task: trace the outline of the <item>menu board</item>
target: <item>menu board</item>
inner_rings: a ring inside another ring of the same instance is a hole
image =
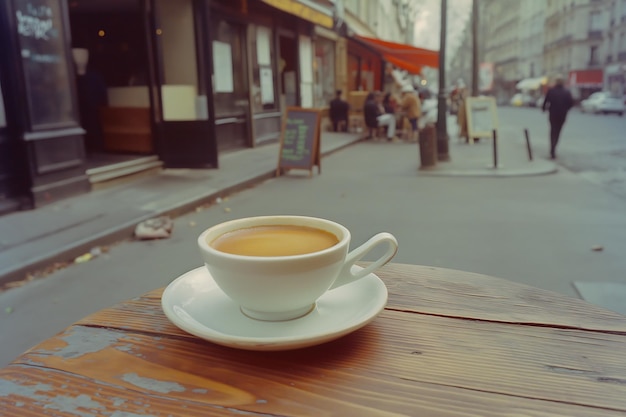
[[[277,175],[281,174],[282,170],[287,169],[303,169],[311,171],[316,164],[318,167],[318,173],[321,172],[320,157],[320,126],[321,114],[319,110],[294,107],[288,107],[285,116],[281,133],[281,139]]]
[[[15,18],[17,26],[19,44],[28,97],[28,102],[30,110],[30,118],[34,127],[40,127],[46,125],[64,124],[74,120],[72,92],[68,63],[62,10],[60,4],[60,0],[13,0],[15,7]]]
[[[495,98],[491,97],[468,97],[466,100],[466,107],[468,126],[468,136],[471,138],[478,138],[482,137],[491,138],[494,130],[497,130],[497,119]]]

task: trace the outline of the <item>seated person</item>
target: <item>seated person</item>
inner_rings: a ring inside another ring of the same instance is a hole
[[[385,110],[385,113],[395,114],[397,105],[396,100],[392,97],[391,93],[386,93],[384,96],[383,102],[383,106]]]
[[[348,102],[341,99],[342,91],[337,89],[335,98],[330,102],[329,115],[333,125],[333,129],[335,132],[339,131],[340,123],[343,122],[341,125],[341,131],[346,132],[348,125],[348,120],[349,106]]]
[[[411,85],[408,84],[402,87],[402,100],[400,106],[405,115],[408,119],[411,125],[412,132],[409,139],[411,141],[417,140],[418,124],[418,119],[421,115],[421,103],[414,89]]]
[[[365,123],[370,129],[375,129],[379,127],[386,126],[387,128],[387,137],[388,141],[392,141],[395,137],[396,121],[394,114],[385,113],[382,103],[383,96],[381,92],[376,92],[374,93],[370,93],[366,98],[363,110]]]

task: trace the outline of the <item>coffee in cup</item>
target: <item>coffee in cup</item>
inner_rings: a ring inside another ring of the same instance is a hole
[[[279,215],[244,218],[221,223],[206,230],[198,237],[198,245],[207,269],[222,291],[240,305],[241,311],[251,318],[269,321],[289,320],[308,314],[315,306],[315,301],[327,291],[365,277],[388,262],[395,255],[398,246],[395,237],[388,233],[379,233],[349,253],[350,233],[347,228],[329,220],[311,217]],[[380,258],[365,268],[356,272],[350,268],[373,249],[382,244],[386,244],[387,250]]]
[[[335,235],[327,231],[306,226],[288,225],[270,225],[268,226],[258,226],[241,229],[226,233],[209,243],[214,248],[219,251],[237,255],[250,256],[292,256],[321,251],[336,245],[339,241]]]

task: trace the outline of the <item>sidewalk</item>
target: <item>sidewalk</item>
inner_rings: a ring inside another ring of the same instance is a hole
[[[68,261],[89,251],[96,246],[109,244],[132,236],[135,226],[142,221],[161,215],[177,216],[213,201],[218,197],[241,190],[274,176],[277,168],[279,144],[274,143],[255,148],[239,150],[220,156],[220,168],[207,170],[176,169],[165,169],[158,175],[63,200],[35,210],[18,212],[0,217],[0,286],[12,281],[24,279],[27,273],[48,266],[54,262]],[[324,156],[357,142],[362,138],[362,134],[340,134],[324,131],[321,142],[321,151]]]
[[[552,161],[546,159],[546,155],[533,153],[533,160],[530,161],[523,131],[506,126],[502,126],[498,129],[497,150],[498,169],[494,167],[493,139],[482,138],[479,142],[468,144],[458,138],[458,129],[455,118],[449,117],[448,122],[449,148],[450,162],[438,162],[435,167],[418,171],[420,176],[505,177],[544,175],[557,172],[557,165]]]
[[[0,217],[0,285],[25,278],[27,273],[46,267],[55,262],[69,261],[96,247],[131,237],[137,223],[161,215],[177,216],[236,191],[244,189],[274,176],[278,159],[279,143],[274,143],[256,148],[240,150],[220,156],[220,169],[213,170],[168,169],[155,176],[64,200],[35,210],[14,213]],[[544,174],[556,171],[556,165],[539,157],[533,162],[528,161],[524,143],[517,140],[512,132],[500,131],[503,137],[498,148],[503,166],[496,171],[487,167],[492,161],[491,141],[482,140],[478,145],[459,144],[456,138],[455,125],[449,121],[451,162],[438,163],[436,169],[417,171],[417,175],[488,176],[511,176]],[[360,141],[363,134],[341,134],[323,131],[320,150],[324,156]],[[415,144],[416,167],[419,163],[418,148]],[[405,144],[381,144],[381,146],[409,146]]]

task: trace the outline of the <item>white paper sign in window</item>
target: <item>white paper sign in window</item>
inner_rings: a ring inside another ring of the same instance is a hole
[[[217,93],[230,93],[234,91],[233,72],[232,58],[231,45],[227,43],[217,41],[213,41],[213,56],[214,78],[214,91]]]
[[[309,37],[300,35],[299,40],[300,62],[300,67],[301,83],[313,83],[312,55],[312,51],[311,38]]]
[[[271,68],[260,68],[260,74],[261,94],[262,104],[270,103],[274,103],[274,97],[273,74]]]
[[[262,66],[271,64],[270,45],[271,33],[270,29],[266,27],[258,26],[256,29],[256,39],[257,57],[258,65]]]

